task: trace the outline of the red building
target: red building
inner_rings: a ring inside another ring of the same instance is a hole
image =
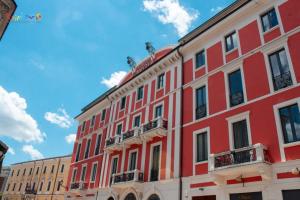
[[[247,199],[300,200],[300,114],[299,110],[300,102],[300,15],[298,11],[300,7],[300,1],[296,0],[238,0],[184,37],[180,39],[178,45],[161,49],[140,63],[116,86],[82,109],[82,113],[76,117],[79,123],[68,184],[69,191],[65,198],[72,199],[147,200],[161,199],[226,200]]]

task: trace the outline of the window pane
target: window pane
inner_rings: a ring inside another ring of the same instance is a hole
[[[243,90],[241,74],[240,70],[238,70],[229,74],[229,78],[230,96],[230,104],[231,106],[235,106],[244,102]]]
[[[132,152],[134,153],[131,153],[130,159],[130,163],[129,170],[131,171],[136,169],[136,158],[137,152]]]
[[[208,159],[208,155],[207,138],[207,134],[206,132],[204,133],[198,134],[197,137],[197,162],[206,161]]]
[[[236,122],[232,124],[233,130],[234,144],[234,148],[237,149],[241,148],[246,147],[249,145],[248,137],[247,124],[246,120],[241,120],[243,121]]]
[[[271,28],[279,24],[278,23],[278,22],[276,14],[275,9],[273,9],[269,12],[269,16],[270,24]]]
[[[285,50],[281,50],[279,53],[279,54],[281,69],[283,73],[288,72],[289,72],[289,68],[286,54]]]
[[[134,127],[139,127],[140,125],[140,116],[136,116],[138,117],[135,117],[134,123]]]
[[[121,135],[122,131],[122,124],[119,124],[117,127],[117,135]]]
[[[205,52],[203,49],[202,51],[196,54],[196,68],[200,68],[198,67],[205,65]]]
[[[162,115],[162,106],[160,105],[161,106],[157,106],[155,112],[155,118],[163,116]]]
[[[237,37],[236,33],[233,33],[232,35],[233,45],[233,49],[237,47],[238,46],[237,43]]]
[[[226,38],[226,50],[229,51],[232,49],[232,45],[231,38],[232,37],[228,36]]]
[[[279,110],[282,128],[283,135],[285,143],[289,143],[293,142],[300,141],[300,115],[299,111],[298,104],[295,104],[290,106],[282,108]]]
[[[204,86],[202,87],[197,89],[196,92],[196,119],[199,119],[206,116],[206,87]]]
[[[264,31],[266,31],[270,29],[269,18],[268,20],[268,15],[264,15],[262,18],[263,27]]]

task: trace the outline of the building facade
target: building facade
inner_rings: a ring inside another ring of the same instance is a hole
[[[15,11],[17,6],[14,0],[0,0],[0,40],[1,40],[13,15]]]
[[[2,199],[3,192],[4,192],[7,180],[10,174],[10,167],[4,167],[1,169],[0,178],[0,199]]]
[[[22,200],[26,199],[45,200],[60,200],[64,199],[65,187],[67,180],[71,157],[72,156],[66,156],[56,157],[26,162],[18,163],[11,166],[11,172],[6,184],[6,187],[4,191],[3,198],[5,200]]]
[[[298,11],[300,7],[300,0],[238,0],[197,28],[179,40],[179,44],[156,51],[132,69],[119,85],[111,89],[81,110],[81,114],[76,117],[79,123],[68,180],[68,192],[65,199],[137,200],[172,199],[203,200],[240,200],[244,199],[255,200],[295,200],[300,198],[300,114],[299,110],[300,106],[300,15]]]

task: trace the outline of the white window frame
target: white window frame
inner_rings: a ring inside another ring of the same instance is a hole
[[[277,7],[273,6],[267,9],[263,12],[260,15],[259,13],[259,18],[261,30],[263,35],[267,34],[273,31],[273,30],[278,28],[279,26],[280,28],[280,23],[279,19],[280,17],[279,13],[276,8]],[[263,23],[262,18],[262,16],[266,14],[272,10],[273,8],[275,11],[278,23],[277,25],[273,27],[268,30],[264,31]]]
[[[280,43],[275,44],[271,46],[263,51],[265,62],[267,74],[269,85],[270,92],[271,94],[275,94],[291,87],[295,86],[297,83],[297,81],[295,75],[294,69],[291,58],[289,50],[289,48],[286,41],[285,40],[284,44]],[[286,54],[292,81],[293,82],[292,85],[288,86],[289,87],[282,88],[276,91],[274,87],[273,80],[273,78],[271,68],[271,64],[269,60],[269,55],[270,55],[282,49],[283,49],[284,49]]]
[[[198,122],[205,119],[209,117],[209,105],[208,82],[207,78],[203,79],[200,79],[196,84],[192,86],[193,90],[193,119],[194,123],[196,121]],[[206,88],[206,116],[202,118],[198,119],[196,119],[196,110],[195,112],[196,106],[196,90],[202,87],[205,86]]]
[[[235,109],[236,108],[244,105],[248,102],[246,86],[245,81],[244,72],[242,62],[241,64],[240,62],[235,65],[223,70],[224,74],[225,84],[226,102],[227,110],[231,109]],[[233,71],[234,72],[238,70],[240,70],[241,75],[242,83],[243,92],[244,102],[235,106],[230,107],[230,96],[229,79],[229,73],[230,75]]]
[[[95,116],[94,114],[90,120],[90,128],[94,128],[96,121],[96,114]],[[93,120],[94,117],[94,124],[92,124]]]
[[[83,159],[85,159],[83,160],[88,159],[91,157],[89,157],[91,149],[92,141],[92,137],[91,136],[87,138],[86,139],[86,144],[84,152],[84,156]],[[88,145],[87,145],[89,140],[90,140],[90,144],[89,149],[87,149]],[[87,158],[85,158],[86,153],[88,150],[88,154]]]
[[[122,136],[123,132],[123,121],[120,122],[116,124],[114,136],[118,135],[117,134],[118,126],[121,125],[121,132],[120,136]]]
[[[223,55],[224,60],[223,60],[225,65],[226,62],[227,64],[226,57],[226,56],[233,52],[233,51],[238,50],[239,55],[241,55],[241,48],[239,36],[239,33],[237,29],[234,29],[230,31],[225,34],[224,35],[222,38]],[[226,37],[232,34],[233,33],[237,34],[236,35],[237,41],[237,47],[236,47],[229,51],[227,51],[226,42]],[[230,60],[229,62],[231,62]]]
[[[236,115],[232,116],[231,116],[227,118],[226,119],[228,123],[229,135],[229,140],[230,150],[235,150],[234,145],[234,137],[232,125],[233,123],[238,122],[244,120],[246,120],[247,130],[249,146],[253,145],[252,144],[252,136],[251,131],[250,116],[249,118],[250,111],[245,111],[247,112],[240,113]]]
[[[284,149],[288,147],[291,147],[300,145],[300,141],[289,143],[285,144],[284,141],[283,135],[281,122],[280,117],[279,109],[285,107],[292,105],[297,103],[298,105],[299,111],[300,109],[300,99],[298,96],[297,98],[291,99],[287,101],[277,104],[273,106],[273,110],[275,117],[275,121],[277,132],[279,143],[280,153],[281,157],[281,161],[284,162],[286,161],[286,158]]]
[[[162,72],[158,74],[156,78],[156,87],[155,87],[157,91],[155,92],[157,92],[164,89],[166,84],[166,72]],[[161,75],[163,75],[163,87],[162,85],[159,89],[158,87],[158,83],[160,74]]]
[[[81,132],[84,132],[86,128],[86,120],[82,122],[81,127]]]
[[[193,58],[194,56],[193,61],[193,65],[194,67],[193,66],[194,72],[195,72],[203,68],[204,66],[206,69],[207,63],[207,49],[205,48],[200,48],[202,49],[198,49],[194,55]],[[204,53],[205,63],[197,68],[197,54],[203,51]]]
[[[138,85],[136,92],[136,103],[139,102],[141,102],[144,98],[144,94],[145,86],[143,85],[139,86]],[[143,94],[141,99],[138,99],[139,88],[142,88],[140,87],[144,88],[141,90],[143,90]]]
[[[82,166],[80,176],[80,182],[85,182],[86,181],[87,169],[87,164],[85,163],[86,164],[82,164]],[[83,170],[85,167],[85,173],[84,180],[82,180]]]
[[[193,132],[193,175],[195,175],[196,167],[196,165],[207,163],[209,163],[208,162],[210,155],[210,127],[207,127],[200,129]],[[205,161],[197,162],[197,135],[202,134],[204,133],[207,133],[207,148],[208,156],[207,154],[208,159]]]
[[[133,116],[132,120],[133,118],[132,123],[132,129],[137,128],[134,126],[136,117],[140,117],[140,123],[139,127],[141,127],[142,123],[142,114],[140,113],[133,115]]]
[[[100,122],[104,122],[107,114],[107,108],[103,108],[100,115]],[[102,117],[102,116],[105,109],[105,116],[103,120]]]
[[[125,95],[126,96],[122,96],[120,100],[120,104],[119,107],[120,105],[119,109],[120,108],[120,112],[125,110],[127,101],[127,96]],[[122,101],[124,97],[125,99],[125,103],[124,108],[121,108],[122,106]]]
[[[111,178],[112,174],[113,161],[116,157],[117,159],[116,174],[118,173],[119,158],[119,155],[114,155],[116,156],[112,156],[111,159],[110,164],[111,162],[110,166],[109,177],[110,175],[109,180]]]
[[[97,175],[98,165],[98,161],[96,161],[92,163],[91,171],[90,176],[90,181],[91,183],[95,183]],[[93,173],[94,165],[97,165],[95,175],[95,179],[93,180],[92,181]]]
[[[100,155],[101,146],[102,140],[102,136],[104,135],[100,132],[101,133],[96,134],[96,138],[94,152],[93,156],[97,156]],[[96,155],[96,151],[98,139],[99,134],[100,136],[101,134],[100,139],[101,137],[100,141],[101,140],[99,145],[100,145],[99,149],[99,153],[100,154]]]
[[[75,162],[78,162],[80,159],[80,155],[82,148],[82,141],[80,142],[78,142],[76,148]],[[80,145],[80,152],[79,149],[79,143]],[[77,158],[77,154],[78,156],[78,161]]]
[[[129,170],[131,159],[131,154],[135,152],[136,152],[136,161],[135,166],[136,164],[136,168],[137,170],[138,162],[138,149],[132,149],[131,151],[130,149],[128,156],[127,170],[128,172],[131,170]]]
[[[164,118],[164,100],[156,104],[154,104],[153,109],[153,118],[152,116],[153,120],[158,119],[155,117],[156,113],[156,108],[160,106],[162,106],[162,116],[160,117]]]
[[[158,141],[160,142],[152,143],[150,146],[150,159],[148,173],[148,182],[150,182],[151,174],[151,170],[153,155],[153,150],[154,146],[158,146],[158,144],[160,148],[159,163],[159,169],[158,180],[156,181],[160,181],[161,171],[162,170],[161,167],[162,147],[162,141]]]

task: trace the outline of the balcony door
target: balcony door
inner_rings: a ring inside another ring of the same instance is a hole
[[[297,189],[293,190],[283,190],[282,193],[283,197],[283,200],[299,200],[300,194],[300,189]]]
[[[232,124],[233,135],[233,139],[234,149],[239,149],[244,147],[248,147],[249,145],[249,140],[248,136],[247,123],[246,119],[239,121]]]
[[[114,159],[113,157],[112,163],[111,174],[116,174],[117,170],[118,159],[116,156]]]
[[[130,155],[130,156],[129,171],[132,171],[136,169],[137,154],[136,150],[134,153],[133,151]]]
[[[260,192],[254,192],[250,193],[244,193],[230,194],[230,200],[263,200],[262,195],[262,193]]]
[[[160,145],[157,145],[152,148],[152,159],[150,175],[150,181],[158,181],[159,177],[159,173],[160,157]]]

